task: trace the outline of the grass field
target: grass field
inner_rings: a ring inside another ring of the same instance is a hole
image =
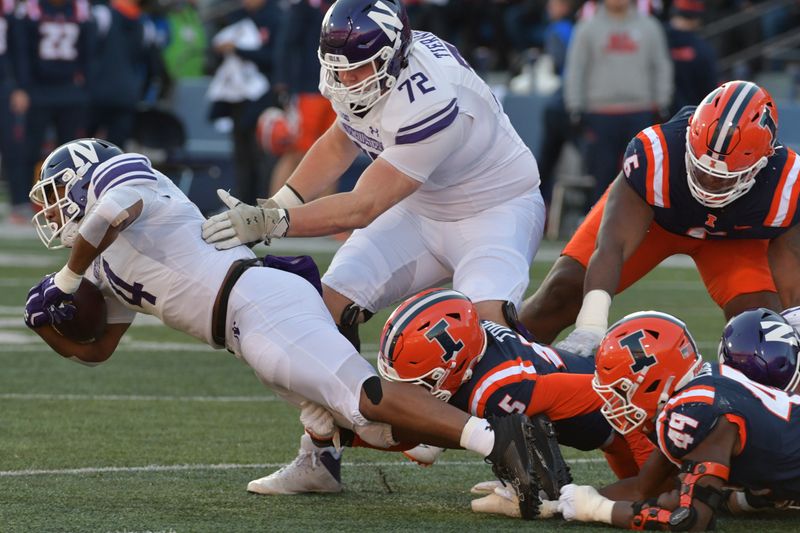
[[[425,470],[411,465],[399,455],[366,450],[348,450],[343,471],[346,492],[331,496],[261,497],[245,492],[247,481],[266,474],[294,457],[301,431],[296,412],[260,385],[250,370],[227,352],[213,350],[141,316],[114,356],[104,364],[91,369],[60,358],[24,327],[21,316],[26,291],[44,274],[59,268],[65,254],[45,251],[37,239],[9,239],[0,232],[0,507],[0,532],[145,532],[356,531],[506,531],[535,528],[538,532],[609,530],[553,520],[532,524],[471,514],[469,486],[492,476],[489,467],[470,453],[449,451],[438,465]],[[693,268],[660,268],[615,301],[612,318],[645,307],[678,314],[688,323],[706,354],[714,354],[723,319],[704,291]],[[719,528],[725,531],[800,531],[796,514],[745,520],[724,518]],[[598,454],[583,454],[567,449],[577,483],[603,484],[613,479]],[[374,363],[377,335],[388,312],[383,312],[362,328],[366,354]],[[550,264],[535,263],[532,285],[539,283]],[[323,268],[330,259],[330,252],[316,256]]]

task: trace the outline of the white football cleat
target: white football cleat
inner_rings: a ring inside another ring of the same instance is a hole
[[[424,467],[428,467],[435,463],[438,458],[444,451],[444,449],[439,447],[423,444],[419,444],[418,446],[402,452],[408,459]]]
[[[336,493],[342,491],[341,474],[341,455],[336,453],[332,448],[318,449],[307,434],[303,434],[298,455],[292,462],[269,475],[249,482],[247,488],[249,492],[267,495],[287,495],[312,492],[323,493]]]

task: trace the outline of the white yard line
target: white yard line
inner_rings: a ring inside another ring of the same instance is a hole
[[[150,472],[154,473],[184,471],[211,471],[247,469],[261,469],[281,467],[286,463],[233,464],[226,463],[222,464],[199,464],[165,465],[128,466],[116,467],[93,467],[54,469],[32,469],[0,471],[0,477],[23,477],[45,475],[92,475],[100,473],[127,473]],[[343,462],[342,466],[350,468],[389,467],[419,467],[414,463],[407,461],[405,462]],[[436,466],[476,466],[486,464],[482,461],[475,460],[471,461],[437,461]],[[599,458],[582,458],[567,460],[573,464],[602,463],[606,459],[598,457]]]
[[[211,403],[215,402],[224,403],[269,402],[280,401],[278,397],[269,395],[259,396],[179,396],[157,395],[133,395],[111,394],[60,394],[12,393],[0,393],[0,400],[19,400],[30,401],[34,400],[45,401],[146,401],[169,402],[206,402]]]

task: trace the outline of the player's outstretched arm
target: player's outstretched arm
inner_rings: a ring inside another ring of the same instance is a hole
[[[624,261],[631,256],[643,239],[653,218],[653,212],[649,205],[639,196],[620,173],[611,187],[597,239],[596,248],[588,264],[584,285],[584,298],[582,306],[575,323],[575,330],[556,347],[581,355],[589,355],[598,345],[608,326],[608,316],[612,295],[616,293]]]
[[[108,324],[102,337],[90,343],[79,343],[59,334],[51,325],[47,325],[33,329],[53,350],[63,357],[91,366],[104,362],[112,355],[118,345],[121,338],[131,324]]]
[[[705,531],[711,524],[717,511],[727,495],[721,490],[728,480],[730,459],[739,446],[737,426],[721,417],[712,431],[696,448],[681,458],[682,464],[680,472],[681,489],[666,492],[651,500],[629,501],[614,501],[605,497],[589,486],[568,485],[562,488],[559,509],[565,519],[589,522],[602,522],[626,529],[698,531]]]
[[[397,169],[381,157],[370,164],[361,176],[352,191],[328,196],[289,210],[290,222],[287,236],[300,237],[330,235],[343,231],[365,227],[381,214],[417,190],[421,184]]]

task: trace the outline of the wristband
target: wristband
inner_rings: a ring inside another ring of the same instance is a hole
[[[57,273],[56,273],[53,279],[53,283],[58,289],[67,294],[72,294],[76,292],[84,276],[75,273],[66,265]]]
[[[301,206],[305,203],[302,197],[289,185],[284,185],[272,198],[280,208],[288,208]]]
[[[611,303],[611,297],[605,290],[595,289],[588,292],[584,297],[582,306],[575,323],[576,329],[581,328],[587,328],[601,330],[603,334],[608,329],[608,316]]]

